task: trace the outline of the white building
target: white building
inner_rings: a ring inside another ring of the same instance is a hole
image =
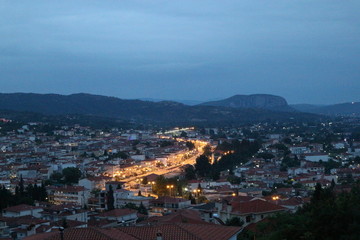
[[[114,207],[116,208],[120,208],[124,206],[129,203],[135,204],[136,206],[140,206],[142,203],[147,209],[149,206],[149,201],[153,199],[153,197],[137,196],[135,196],[133,192],[123,189],[118,189],[114,190]]]
[[[313,162],[319,162],[320,160],[324,162],[328,162],[330,159],[330,158],[327,153],[306,153],[308,154],[304,154],[305,160]]]

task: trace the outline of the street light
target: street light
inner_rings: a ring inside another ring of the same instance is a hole
[[[174,185],[168,185],[166,186],[169,190],[170,196],[172,195],[172,187],[173,189]]]

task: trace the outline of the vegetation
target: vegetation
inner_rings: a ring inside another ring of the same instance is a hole
[[[227,220],[225,223],[225,225],[230,226],[242,226],[244,224],[244,220],[243,222],[239,217],[232,217],[232,218]]]
[[[69,185],[78,183],[79,180],[82,175],[81,171],[77,168],[73,167],[71,167],[63,169],[62,174],[64,177],[64,183]]]
[[[125,209],[125,208],[137,210],[140,214],[148,215],[148,212],[146,208],[143,204],[141,201],[140,206],[137,206],[133,203],[128,203],[121,208]]]
[[[82,175],[81,171],[77,168],[73,167],[71,167],[63,169],[62,173],[58,172],[54,172],[50,177],[50,179],[47,183],[50,185],[61,185],[65,184],[66,185],[70,185],[77,184]]]
[[[108,190],[106,195],[107,199],[107,209],[109,210],[113,210],[114,208],[114,195],[113,195],[114,193],[112,187],[112,185],[109,185],[109,190]]]
[[[208,157],[205,155],[200,155],[196,160],[195,167],[197,174],[201,177],[209,177],[209,175],[211,167],[212,167]]]
[[[194,149],[195,149],[195,144],[189,141],[187,141],[186,144],[186,146],[189,150],[190,151]]]
[[[344,192],[337,194],[333,191],[333,187],[323,189],[320,184],[317,184],[310,203],[306,205],[295,214],[286,213],[270,218],[268,223],[263,223],[257,228],[257,232],[244,231],[239,239],[249,239],[249,235],[253,240],[255,234],[257,239],[325,239],[331,240],[334,239],[358,239],[360,235],[360,184],[358,183],[353,186],[351,192]]]
[[[297,157],[296,154],[293,158],[288,156],[285,156],[282,161],[281,164],[280,169],[281,171],[285,171],[289,168],[295,167],[299,167],[300,165],[300,161]]]
[[[24,184],[24,183],[21,176],[18,186],[16,186],[15,190],[15,194],[12,194],[10,190],[6,189],[5,186],[0,186],[0,211],[8,207],[20,204],[26,204],[33,205],[35,200],[40,201],[47,201],[48,199],[46,189],[44,184],[43,184],[39,187],[35,184],[36,185],[29,184],[25,189]]]
[[[186,182],[183,180],[178,179],[180,178],[171,178],[167,179],[162,175],[160,175],[156,180],[154,185],[153,186],[152,191],[159,196],[182,196],[183,194],[183,189],[186,185]]]
[[[230,152],[230,153],[223,156],[218,161],[216,165],[217,170],[221,171],[229,169],[233,169],[236,165],[241,165],[239,164],[244,163],[258,151],[260,147],[260,143],[256,141],[252,142],[244,140],[243,141],[233,140],[231,143],[225,142],[217,147],[217,150],[221,150],[226,152]]]

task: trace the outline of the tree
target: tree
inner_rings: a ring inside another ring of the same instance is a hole
[[[269,153],[259,153],[258,155],[257,153],[257,157],[265,159],[265,160],[274,158],[275,156],[273,154]]]
[[[241,182],[241,178],[233,175],[231,175],[227,177],[227,180],[232,184],[240,184]]]
[[[58,172],[55,172],[51,174],[50,178],[51,182],[56,183],[62,183],[62,181],[63,177],[64,177],[62,173]]]
[[[153,192],[158,195],[160,196],[164,196],[166,195],[168,191],[166,187],[167,183],[167,182],[164,176],[162,175],[159,175],[155,181],[155,185],[153,187]]]
[[[203,155],[208,157],[211,156],[212,152],[211,151],[211,147],[208,143],[203,149],[204,153],[203,151]]]
[[[195,147],[194,143],[190,142],[192,141],[187,141],[186,144],[186,148],[187,146],[190,152],[192,150],[195,149]]]
[[[146,208],[141,201],[139,208],[138,206],[138,212],[145,215],[148,215],[148,212]]]
[[[67,168],[63,169],[62,173],[64,177],[64,180],[66,184],[74,184],[78,183],[79,180],[82,174],[80,170],[78,168],[72,167]]]
[[[68,228],[69,227],[66,219],[67,218],[63,218],[62,221],[62,227],[64,228]]]
[[[196,204],[196,199],[193,197],[191,191],[188,196],[188,200],[192,201],[191,202],[191,204]]]
[[[190,165],[186,168],[185,169],[185,179],[187,180],[191,180],[196,178],[196,175],[194,167],[191,165]]]
[[[187,133],[184,131],[182,131],[180,135],[180,137],[185,138],[187,137]]]
[[[112,185],[109,185],[109,191],[107,193],[107,209],[109,210],[113,210],[114,208],[114,195],[113,195],[114,193],[112,187]]]
[[[196,172],[197,172],[199,176],[203,177],[208,176],[210,172],[211,166],[210,162],[207,156],[205,155],[200,155],[196,160],[195,166]]]
[[[226,221],[225,225],[230,226],[239,226],[241,227],[244,223],[245,222],[238,217],[233,217],[231,218],[226,220]]]
[[[148,178],[145,176],[142,180],[142,184],[147,185],[148,183]]]
[[[44,182],[43,181],[39,190],[40,191],[39,196],[39,200],[42,201],[48,201],[48,196]]]
[[[19,192],[20,196],[24,196],[24,183],[22,175],[20,177],[19,188]]]
[[[0,186],[0,211],[5,208],[9,206],[10,206],[12,198],[12,196],[11,192],[7,189],[6,189],[4,185],[2,186]]]

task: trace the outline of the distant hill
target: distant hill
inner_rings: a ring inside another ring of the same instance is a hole
[[[170,100],[172,101],[180,103],[191,106],[200,104],[205,101],[191,100]],[[146,101],[157,102],[166,101],[168,100],[161,99],[145,98],[140,98],[138,100]]]
[[[140,123],[149,123],[153,122],[170,124],[171,123],[198,123],[203,125],[210,124],[235,124],[258,121],[273,121],[294,119],[297,120],[310,120],[318,119],[318,116],[312,114],[292,112],[278,112],[265,109],[256,108],[252,109],[238,109],[229,107],[215,106],[205,106],[201,105],[193,106],[188,106],[180,103],[168,101],[155,102],[136,100],[124,100],[118,98],[87,94],[82,93],[69,95],[47,94],[21,93],[13,93],[11,94],[0,94],[0,109],[27,112],[33,112],[48,115],[65,115],[70,114],[84,115],[94,117],[117,119],[117,121],[128,121]]]
[[[266,94],[256,94],[252,95],[236,95],[226,99],[215,101],[206,102],[199,105],[216,106],[247,109],[251,108],[271,110],[278,111],[288,111],[290,112],[295,111],[287,103],[285,99],[279,96],[270,95]]]
[[[360,117],[360,102],[349,102],[351,103],[346,103],[330,105],[325,106],[307,105],[303,104],[297,105],[292,105],[292,107],[300,111],[310,113],[320,114],[334,116],[349,116]]]
[[[321,107],[323,107],[326,105],[321,105],[305,104],[293,104],[289,105],[289,106],[298,111],[305,112],[311,111],[317,109]]]

